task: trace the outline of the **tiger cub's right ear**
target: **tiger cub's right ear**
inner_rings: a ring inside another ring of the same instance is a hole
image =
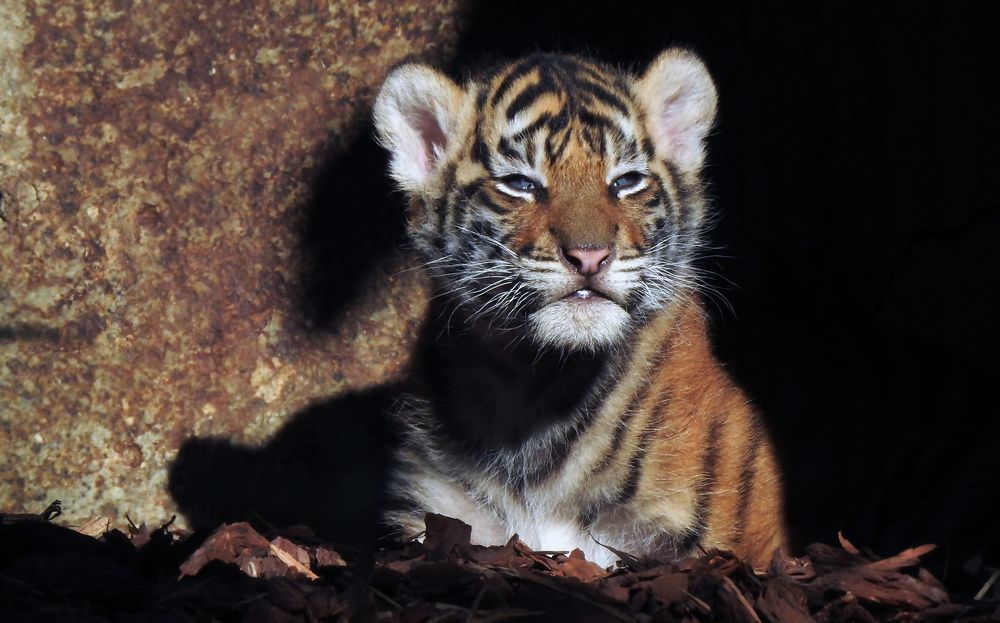
[[[464,91],[450,79],[428,65],[406,64],[395,69],[388,75],[377,96],[374,106],[374,121],[380,144],[390,152],[390,173],[404,191],[416,193],[427,192],[440,168],[444,155],[460,137],[460,124],[466,99]]]

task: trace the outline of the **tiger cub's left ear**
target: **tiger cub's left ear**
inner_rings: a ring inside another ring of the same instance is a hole
[[[706,67],[699,57],[690,51],[674,48],[662,52],[649,66],[643,75],[635,84],[636,94],[647,116],[647,125],[657,156],[675,163],[682,172],[696,172],[704,162],[704,140],[715,119],[717,100],[716,89]]]
[[[390,173],[404,191],[417,193],[426,193],[440,171],[440,165],[446,152],[458,138],[465,100],[465,92],[450,79],[431,67],[419,64],[407,64],[394,69],[387,77],[376,98],[373,114],[379,141],[390,153]]]

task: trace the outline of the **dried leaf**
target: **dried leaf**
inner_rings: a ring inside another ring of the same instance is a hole
[[[253,559],[266,557],[270,549],[270,543],[246,522],[231,524],[225,524],[214,532],[180,567],[180,577],[196,575],[210,561],[217,560],[227,563],[238,563],[246,573],[256,578],[260,571],[259,566]]]
[[[321,546],[316,548],[315,552],[316,566],[321,568],[324,567],[334,567],[347,566],[346,562],[336,550]]]
[[[287,566],[288,571],[305,577],[310,580],[315,580],[319,578],[307,565],[309,562],[309,555],[305,550],[289,542],[281,537],[278,537],[271,542],[270,547],[270,553],[276,557]],[[300,561],[303,556],[306,564]]]
[[[426,533],[424,543],[432,559],[439,560],[457,554],[463,554],[469,550],[471,537],[471,526],[459,520],[434,513],[426,513],[425,518]]]
[[[645,583],[657,601],[664,605],[683,601],[685,596],[689,591],[688,574],[682,573],[667,573]]]
[[[601,567],[595,563],[586,560],[582,551],[578,549],[574,549],[564,560],[557,560],[559,570],[564,576],[574,578],[588,582],[607,575],[607,572]]]
[[[769,582],[765,582],[762,591],[755,604],[757,610],[771,623],[813,623],[814,619],[810,615],[805,595],[801,588],[793,583],[780,578],[774,578]]]
[[[842,548],[851,554],[860,555],[861,553],[843,534],[841,531],[837,531],[837,536]]]
[[[111,518],[104,516],[97,516],[87,521],[76,529],[78,533],[96,538],[101,537],[110,530],[111,522]]]

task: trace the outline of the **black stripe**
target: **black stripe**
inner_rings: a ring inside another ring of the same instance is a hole
[[[623,442],[629,423],[635,415],[637,405],[636,404],[639,400],[639,393],[637,393],[628,409],[617,423],[611,443],[606,450],[600,461],[591,472],[591,475],[595,475],[604,471],[611,465],[612,459],[617,453]]]
[[[654,159],[655,155],[655,149],[652,142],[649,138],[645,138],[642,142],[642,148],[645,155],[650,160]]]
[[[470,151],[470,155],[474,162],[478,162],[489,170],[489,154],[482,136],[482,128],[481,121],[487,95],[486,89],[482,89],[478,92],[476,105],[477,111],[477,121],[474,130],[474,140]]]
[[[491,99],[491,106],[496,107],[513,85],[519,78],[523,77],[536,67],[540,59],[537,57],[529,57],[517,63],[501,81],[494,93]]]
[[[556,145],[552,142],[555,136],[550,134],[546,141],[545,147],[547,156],[550,161],[557,161],[562,156],[569,141],[571,134],[569,131],[564,131],[562,137],[562,138],[558,145]]]
[[[453,196],[452,200],[449,203],[451,218],[451,228],[454,228],[457,224],[464,223],[462,216],[466,215],[467,202],[461,200],[461,197],[457,196]],[[452,193],[452,195],[457,195],[457,193]]]
[[[762,442],[762,433],[756,424],[750,429],[739,476],[738,493],[738,501],[735,530],[735,539],[737,543],[741,542],[747,522],[754,479],[756,475],[756,461]]]
[[[600,151],[600,145],[597,139],[598,133],[594,128],[586,127],[583,128],[581,133],[585,143],[590,148],[593,153],[603,155]]]
[[[437,217],[437,232],[444,232],[446,225],[446,218],[449,206],[449,196],[445,195],[434,200],[432,205],[434,212]]]
[[[526,88],[516,96],[505,111],[506,120],[512,120],[519,113],[533,104],[540,98],[548,94],[558,95],[558,92],[549,81],[541,81]]]
[[[457,166],[455,162],[449,162],[446,166],[442,173],[442,188],[450,189],[454,185]]]
[[[582,92],[592,96],[603,103],[617,110],[627,117],[630,112],[626,103],[616,95],[599,85],[588,81],[582,81],[578,83]]]
[[[501,154],[510,160],[518,160],[524,162],[525,160],[524,156],[514,148],[506,137],[501,137],[498,145],[498,149]]]
[[[696,492],[696,501],[695,519],[692,531],[683,539],[679,553],[684,554],[693,553],[692,550],[699,545],[706,532],[710,513],[708,505],[709,497],[716,484],[718,464],[720,451],[719,444],[724,420],[716,416],[710,423],[704,453],[702,457],[701,473],[702,477]]]
[[[611,465],[614,455],[616,455],[622,444],[629,424],[633,417],[637,414],[640,402],[646,396],[652,381],[653,372],[659,368],[666,356],[665,348],[651,362],[640,387],[636,389],[635,393],[627,406],[625,411],[617,424],[611,443],[606,450],[600,461],[591,472],[591,477],[599,474],[607,469]]]
[[[578,113],[578,118],[582,124],[602,130],[612,129],[617,130],[617,126],[612,120],[605,116],[586,109],[581,109]]]
[[[543,112],[536,119],[523,129],[514,135],[514,140],[523,140],[533,135],[543,126],[548,123],[551,118],[551,114],[547,112]]]
[[[488,170],[492,170],[490,154],[487,146],[481,135],[481,125],[478,121],[475,130],[475,137],[471,151],[471,156],[474,161],[479,163]]]
[[[690,210],[690,201],[694,193],[693,189],[684,183],[681,173],[675,164],[669,161],[664,161],[665,166],[670,176],[670,180],[672,185],[677,192],[679,205],[678,213],[682,220],[687,217]]]
[[[510,210],[506,207],[501,205],[494,201],[487,191],[483,188],[479,188],[474,196],[475,203],[484,207],[497,214],[507,214]]]
[[[468,227],[471,231],[494,241],[498,235],[496,228],[491,222],[482,219],[478,219],[471,222]]]
[[[598,84],[602,84],[610,81],[615,83],[615,86],[621,90],[627,91],[626,85],[612,73],[608,72],[593,65],[587,64],[577,64],[575,68],[577,73],[577,80],[581,80],[585,77]]]
[[[568,108],[566,107],[560,110],[559,114],[554,117],[552,117],[548,125],[548,128],[551,133],[557,132],[568,126],[570,121],[570,114]]]
[[[637,491],[642,472],[642,466],[649,447],[653,440],[656,432],[663,423],[666,406],[669,401],[661,396],[657,402],[651,415],[650,419],[639,440],[638,446],[629,461],[630,468],[624,484],[621,489],[615,503],[620,505],[624,505],[630,502]]]
[[[463,199],[474,197],[478,191],[479,191],[484,180],[480,179],[461,186],[459,191]]]

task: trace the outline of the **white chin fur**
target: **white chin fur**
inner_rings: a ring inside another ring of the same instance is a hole
[[[583,302],[575,300],[560,300],[546,306],[529,317],[529,322],[534,340],[541,345],[545,346],[575,350],[595,350],[616,344],[625,336],[631,321],[629,314],[620,306],[610,300],[600,300]]]

